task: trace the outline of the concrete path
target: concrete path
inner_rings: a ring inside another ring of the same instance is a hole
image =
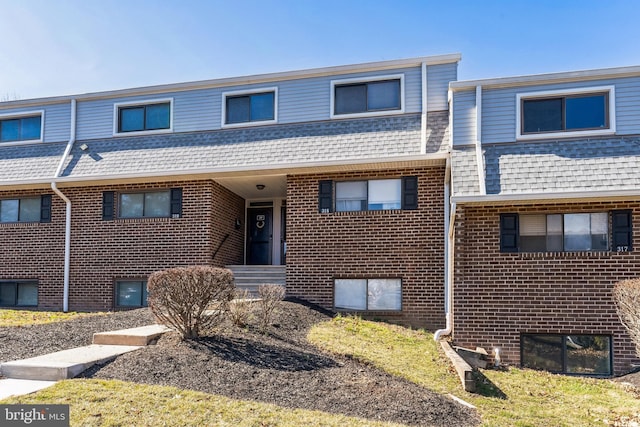
[[[161,325],[151,325],[143,327],[94,334],[92,345],[65,350],[36,357],[20,360],[7,362],[0,365],[0,372],[6,379],[0,380],[0,399],[32,393],[52,385],[57,381],[65,379],[73,378],[96,364],[104,363],[120,355],[137,350],[147,345],[164,333],[171,330]]]

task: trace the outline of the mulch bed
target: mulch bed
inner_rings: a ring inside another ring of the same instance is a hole
[[[306,341],[306,335],[313,324],[330,319],[330,313],[295,302],[284,302],[275,317],[269,335],[259,333],[255,325],[242,328],[224,325],[216,335],[195,340],[183,341],[174,333],[165,334],[156,344],[122,356],[102,366],[95,366],[81,375],[87,378],[116,379],[140,383],[171,386],[227,396],[236,399],[261,401],[285,407],[318,410],[375,420],[391,421],[412,425],[447,426],[472,426],[480,423],[477,412],[443,396],[354,360],[322,352]],[[96,319],[87,318],[61,323],[54,331],[41,327],[28,335],[57,336],[57,341],[64,341],[78,334],[85,335],[94,332]],[[112,314],[113,329],[136,326],[151,318],[147,309]],[[19,350],[2,349],[2,359],[7,360],[5,354],[14,356]],[[128,317],[129,324],[123,326],[118,318]],[[0,334],[9,334],[7,330],[0,330]],[[62,346],[73,347],[66,342]],[[49,347],[49,351],[60,349]],[[0,336],[3,342],[8,338]]]

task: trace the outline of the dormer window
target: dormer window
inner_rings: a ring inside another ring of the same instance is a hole
[[[331,81],[331,118],[361,117],[375,115],[385,115],[391,113],[400,113],[404,111],[404,75],[391,75],[365,79],[348,79]]]
[[[240,91],[226,92],[222,94],[223,104],[222,127],[247,126],[268,124],[277,122],[277,87],[271,88],[263,88],[246,91]]]
[[[517,139],[528,139],[546,137],[567,137],[615,133],[615,119],[614,86],[604,87],[521,94],[517,95],[518,108],[517,119]]]
[[[114,135],[128,135],[142,133],[171,131],[172,127],[172,99],[163,99],[161,100],[145,101],[129,103],[117,103],[114,107]]]
[[[0,143],[29,142],[38,142],[42,141],[43,112],[33,112],[31,113],[23,113],[19,115],[0,115]]]

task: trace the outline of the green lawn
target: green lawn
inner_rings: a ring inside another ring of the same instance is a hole
[[[319,324],[312,329],[309,335],[310,341],[327,350],[340,354],[349,355],[372,364],[394,375],[402,377],[439,393],[452,394],[476,406],[481,414],[484,426],[591,426],[614,425],[627,417],[640,420],[640,397],[623,389],[620,385],[611,381],[556,375],[532,370],[512,368],[507,371],[481,370],[484,377],[478,395],[464,392],[450,363],[433,339],[432,334],[391,325],[367,321],[351,317],[339,317],[331,321]]]
[[[40,311],[22,310],[0,309],[0,327],[13,326],[22,326],[51,323],[68,320],[78,317],[104,313],[83,313],[71,312],[65,313],[57,311]]]
[[[71,426],[261,426],[312,426],[394,427],[400,424],[384,423],[315,411],[284,408],[274,405],[250,401],[244,401],[171,387],[143,385],[111,380],[67,380],[32,395],[0,401],[3,404],[70,404]]]

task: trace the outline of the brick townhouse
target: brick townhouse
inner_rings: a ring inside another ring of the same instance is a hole
[[[448,144],[448,84],[457,78],[457,54],[121,90],[73,96],[0,103],[0,232],[2,264],[0,268],[0,304],[8,306],[71,310],[111,310],[145,305],[146,278],[154,271],[176,266],[206,264],[232,267],[240,284],[258,281],[286,282],[288,294],[331,308],[365,313],[432,328],[444,326],[444,183]]]
[[[437,330],[437,339],[449,335],[458,345],[499,349],[505,362],[560,372],[605,376],[626,371],[635,363],[632,344],[615,313],[610,295],[613,282],[639,274],[632,224],[638,224],[640,174],[635,169],[640,130],[640,69],[632,68],[461,82],[456,82],[459,55],[455,54],[129,89],[79,95],[0,103],[0,306],[69,310],[116,310],[146,305],[146,280],[152,272],[170,267],[203,264],[230,267],[242,287],[265,281],[286,284],[287,294],[330,308]]]
[[[572,374],[608,375],[627,371],[638,362],[633,345],[617,316],[611,294],[613,284],[622,279],[637,277],[640,272],[640,258],[637,251],[640,220],[640,107],[640,67],[623,68],[458,82],[451,83],[454,117],[452,125],[452,212],[454,227],[451,239],[455,242],[453,301],[452,308],[455,340],[459,345],[480,345],[492,351],[501,350],[503,360],[525,366]]]

